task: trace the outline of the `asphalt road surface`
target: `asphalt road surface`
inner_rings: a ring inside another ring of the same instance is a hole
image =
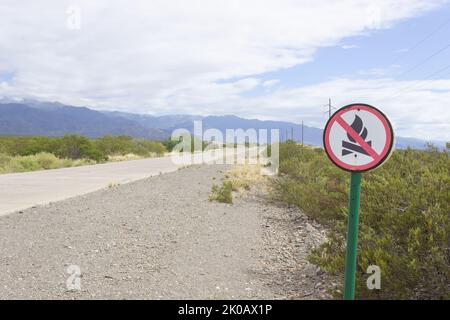
[[[111,184],[121,184],[168,172],[177,170],[178,166],[172,162],[170,157],[162,157],[137,160],[59,169],[21,173],[17,173],[0,175],[0,215],[2,215],[21,210],[37,205],[40,205],[84,194],[104,188]]]
[[[208,163],[213,162],[220,158],[221,154],[213,151],[193,155],[189,154],[174,161],[171,156],[138,160],[108,163],[102,164],[60,169],[21,173],[4,174],[0,176],[0,216],[35,206],[62,200],[95,191],[112,185],[123,184],[168,172],[174,171],[193,162],[198,163],[202,161]],[[235,149],[224,149],[229,152],[235,152]]]

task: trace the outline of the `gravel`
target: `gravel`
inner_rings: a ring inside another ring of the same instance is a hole
[[[318,268],[306,262],[306,253],[326,239],[324,230],[295,209],[268,202],[265,194],[258,190],[236,195],[233,204],[210,202],[208,198],[213,183],[219,183],[227,166],[210,165],[199,167],[191,167],[124,185],[116,186],[81,196],[0,217],[0,299],[320,299],[331,298],[325,291],[329,288],[330,278]],[[68,274],[78,269],[82,272],[80,276]],[[69,285],[80,283],[79,289],[67,286],[69,280]]]

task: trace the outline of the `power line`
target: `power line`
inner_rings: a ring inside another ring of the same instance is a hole
[[[422,60],[418,63],[409,69],[405,71],[396,77],[397,78],[403,77],[405,75],[416,69],[430,60],[434,57],[441,53],[447,49],[450,48],[450,44],[448,44],[446,45],[435,52],[433,54]]]
[[[401,55],[396,58],[390,63],[391,65],[401,59],[402,59],[408,55],[415,49],[424,43],[440,30],[450,23],[450,19],[446,19],[443,23],[441,23],[438,27],[434,29],[424,37],[422,38],[407,50],[407,52]],[[450,47],[450,44],[448,44],[440,49],[421,61],[394,78],[396,79],[400,78],[413,71],[430,60]],[[424,80],[419,80],[412,84],[407,86],[400,90],[400,92],[404,92],[404,91],[416,86],[416,84]],[[437,71],[425,78],[426,79],[440,73],[449,67],[445,67]],[[390,97],[389,98],[398,96],[399,92]]]
[[[447,65],[447,66],[436,71],[430,74],[423,79],[414,81],[412,84],[401,89],[396,93],[388,98],[389,99],[395,98],[395,97],[399,96],[402,92],[406,92],[409,91],[414,88],[419,88],[423,86],[423,82],[429,80],[434,80],[433,78],[443,72],[449,69],[450,69],[450,65]],[[416,86],[419,85],[418,87]]]
[[[432,37],[433,35],[439,31],[445,26],[450,23],[450,19],[447,19],[435,29],[420,40],[412,46],[411,47],[407,49],[407,51],[403,54],[394,59],[391,63],[392,64],[402,59],[408,55],[415,49]]]
[[[410,54],[413,50],[417,48],[424,43],[440,30],[450,23],[450,19],[447,19],[436,28],[434,29],[424,37],[417,42],[407,50],[407,52],[394,59],[391,63],[392,64],[405,57]],[[450,65],[447,66],[436,71],[421,80],[417,80],[396,92],[396,93],[388,98],[389,100],[398,96],[403,92],[406,92],[412,89],[417,87],[419,84],[419,88],[423,85],[423,81],[427,80],[437,75],[450,68]],[[397,79],[402,77],[406,75],[415,70],[449,48],[450,48],[450,44],[446,45],[419,62],[399,75],[394,78]]]

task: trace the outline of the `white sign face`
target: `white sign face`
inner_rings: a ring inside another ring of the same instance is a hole
[[[344,170],[355,172],[361,172],[373,169],[379,166],[387,160],[393,151],[394,141],[394,133],[391,124],[385,115],[377,109],[371,106],[364,104],[353,104],[342,108],[335,113],[329,120],[324,131],[324,147],[331,161]]]

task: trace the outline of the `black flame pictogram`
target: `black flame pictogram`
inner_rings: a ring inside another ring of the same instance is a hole
[[[350,142],[346,141],[342,141],[342,148],[343,146],[342,154],[343,156],[354,153],[354,152],[369,155],[361,146],[357,144],[356,140],[348,133],[347,132],[347,136]],[[351,127],[359,134],[361,138],[365,140],[368,135],[368,131],[366,127],[365,129],[362,119],[357,115],[355,115],[355,119],[352,124]],[[372,145],[372,141],[368,141],[367,144],[371,146]]]

